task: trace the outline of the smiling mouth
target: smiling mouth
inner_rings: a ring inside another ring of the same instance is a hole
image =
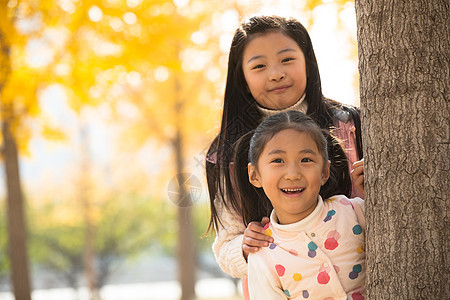
[[[269,92],[281,92],[286,90],[291,86],[279,86],[281,87],[277,87],[269,90]]]
[[[305,188],[297,188],[295,189],[281,189],[284,193],[289,194],[293,194],[300,193],[305,190],[303,189]]]

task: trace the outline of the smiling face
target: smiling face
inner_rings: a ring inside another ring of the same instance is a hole
[[[298,44],[291,38],[279,31],[272,31],[262,34],[256,34],[248,43],[245,48],[243,55],[243,72],[250,92],[257,103],[264,107],[271,109],[283,109],[293,105],[301,98],[305,91],[307,80],[305,62],[305,57]]]
[[[262,187],[265,193],[270,200],[278,217],[280,224],[288,224],[300,221],[309,215],[316,207],[319,193],[321,186],[328,180],[330,161],[325,162],[314,140],[306,133],[298,131],[294,129],[285,129],[273,136],[267,143],[258,159],[256,166],[249,164],[248,168],[249,180],[256,187]]]

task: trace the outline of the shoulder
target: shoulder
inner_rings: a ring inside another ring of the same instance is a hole
[[[329,198],[324,201],[324,205],[328,210],[332,210],[344,213],[347,217],[341,220],[345,222],[351,221],[351,219],[355,219],[365,228],[364,204],[364,200],[358,197],[352,198],[348,198],[344,195],[336,195]]]
[[[366,224],[364,208],[364,200],[358,197],[352,198],[348,198],[343,195],[338,195],[331,197],[327,200],[328,202],[330,198],[330,205],[335,205],[334,207],[338,206],[337,210],[344,212],[345,218],[343,219],[341,218],[344,223],[352,222],[352,219],[356,220],[358,224],[362,227],[362,231],[365,232],[366,228]]]
[[[333,207],[348,208],[354,210],[356,205],[363,207],[364,203],[364,200],[360,198],[356,197],[357,198],[349,198],[344,195],[335,195],[330,197],[324,201],[325,206]]]

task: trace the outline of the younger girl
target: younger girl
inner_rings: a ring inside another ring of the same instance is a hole
[[[236,153],[248,152],[248,180],[240,177],[240,173],[236,172],[237,190],[242,200],[242,213],[246,224],[261,217],[255,211],[254,206],[273,206],[269,224],[265,228],[266,234],[274,239],[273,243],[248,257],[248,280],[251,299],[364,299],[365,258],[364,247],[364,219],[361,208],[363,201],[359,198],[349,199],[343,195],[335,195],[331,190],[324,200],[318,193],[330,177],[330,164],[327,151],[327,139],[332,140],[328,133],[320,129],[312,119],[299,112],[291,111],[277,114],[264,120],[256,129],[253,135],[248,134],[239,140]],[[235,157],[235,170],[247,167],[246,160]],[[248,136],[252,138],[248,144]]]
[[[236,141],[243,135],[256,128],[265,117],[281,111],[292,110],[302,111],[318,123],[320,127],[326,130],[333,130],[343,143],[344,153],[341,147],[331,144],[328,150],[330,158],[330,175],[338,183],[332,191],[349,196],[355,193],[356,189],[351,188],[352,183],[348,174],[349,166],[356,161],[362,159],[361,132],[359,113],[357,109],[326,98],[322,94],[319,71],[312,44],[307,31],[298,20],[272,16],[255,16],[244,22],[236,31],[230,49],[226,84],[220,132],[211,145],[206,160],[206,172],[211,205],[211,216],[209,229],[215,229],[217,235],[213,247],[216,259],[223,271],[234,277],[246,278],[247,274],[247,254],[269,245],[271,238],[264,234],[264,229],[253,221],[246,229],[240,214],[241,206],[233,189],[235,185],[231,175],[233,163],[233,148]],[[271,211],[257,205],[253,208],[262,215],[268,216]]]

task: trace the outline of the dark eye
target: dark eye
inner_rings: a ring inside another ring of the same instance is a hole
[[[283,62],[288,62],[294,60],[294,58],[286,58],[281,61]]]
[[[260,64],[255,66],[251,69],[260,69],[266,67],[262,64]]]
[[[283,163],[284,161],[282,159],[278,158],[271,161],[274,163]]]
[[[312,162],[313,160],[309,158],[302,158],[301,162]]]

